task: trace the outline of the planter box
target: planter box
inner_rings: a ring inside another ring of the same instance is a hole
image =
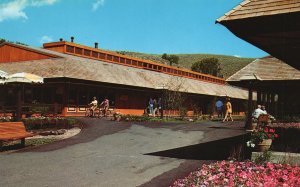
[[[300,166],[300,154],[298,153],[280,152],[271,151],[271,155],[270,162],[274,163],[289,164],[293,166]],[[252,152],[251,159],[253,161],[259,156],[263,154],[263,152]]]

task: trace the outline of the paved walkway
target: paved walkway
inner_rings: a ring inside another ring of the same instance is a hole
[[[223,124],[216,122],[205,122],[200,124],[190,123],[186,124],[178,123],[142,123],[138,124],[122,122],[115,122],[102,119],[96,119],[87,118],[81,119],[83,126],[81,133],[71,138],[43,146],[22,150],[16,153],[0,153],[0,186],[50,186],[101,186],[106,187],[163,186],[169,186],[176,178],[184,176],[199,167],[204,163],[217,158],[220,151],[227,148],[217,143],[210,143],[204,145],[210,145],[204,149],[202,142],[213,142],[216,140],[240,135],[246,133],[242,128],[242,122],[230,122]],[[210,156],[215,154],[216,158]],[[204,155],[210,159],[202,157]],[[209,152],[214,154],[207,154]]]

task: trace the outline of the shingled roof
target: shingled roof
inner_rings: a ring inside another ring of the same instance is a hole
[[[35,50],[40,50],[43,52],[48,52],[56,55],[60,57],[40,60],[4,63],[0,63],[0,69],[9,73],[26,72],[38,75],[49,80],[52,78],[70,78],[74,79],[95,81],[101,83],[106,83],[124,85],[133,86],[142,88],[159,89],[163,86],[167,87],[170,82],[181,82],[183,86],[181,91],[189,93],[216,96],[228,96],[233,98],[244,99],[248,99],[248,94],[246,90],[228,85],[217,84],[181,77],[174,76],[158,72],[135,68],[125,66],[101,61],[64,54],[43,49],[39,49],[35,48]]]
[[[240,70],[227,79],[228,82],[238,81],[242,80],[240,78],[244,76],[251,75],[255,74],[257,76],[263,81],[269,81],[269,80],[273,81],[296,80],[300,80],[300,71],[281,61],[273,57],[268,56],[270,57],[260,58],[262,59],[257,59]]]
[[[223,16],[216,20],[216,22],[221,24],[228,28],[230,31],[238,37],[265,51],[271,55],[296,68],[296,69],[300,69],[300,58],[299,54],[300,48],[300,26],[299,22],[300,18],[300,0],[245,0]]]
[[[239,19],[255,17],[272,15],[290,13],[295,12],[299,12],[300,10],[300,0],[245,0],[237,6],[223,16],[218,19],[217,18],[217,22],[221,22],[223,21]]]

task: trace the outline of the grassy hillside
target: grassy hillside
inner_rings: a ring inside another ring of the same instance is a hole
[[[219,55],[205,54],[174,54],[178,56],[179,56],[179,62],[178,66],[190,69],[191,65],[195,62],[199,61],[204,58],[211,58],[213,57],[219,59],[222,68],[221,72],[224,76],[225,80],[227,78],[251,62],[255,60],[254,58],[240,58],[232,56]],[[168,61],[165,60],[161,58],[161,54],[149,54],[133,52],[121,51],[119,51],[119,53],[130,56],[138,58],[145,59],[161,63],[168,64]]]

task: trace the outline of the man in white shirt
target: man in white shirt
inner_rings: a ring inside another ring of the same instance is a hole
[[[261,105],[259,105],[258,104],[257,109],[255,109],[252,115],[252,117],[258,119],[258,117],[262,114],[267,114],[267,112],[261,109]]]
[[[97,97],[93,97],[93,101],[89,104],[91,112],[91,117],[94,116],[94,112],[97,107],[98,103],[97,99],[95,98]]]

